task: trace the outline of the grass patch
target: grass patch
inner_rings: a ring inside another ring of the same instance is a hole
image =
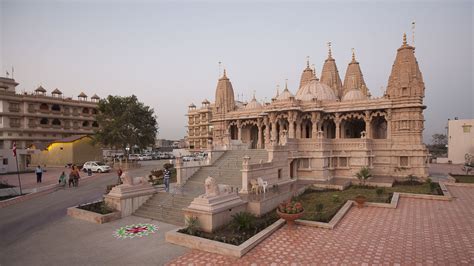
[[[474,175],[467,175],[453,174],[449,174],[456,179],[456,183],[474,183]]]
[[[266,228],[278,220],[279,218],[277,215],[275,210],[272,211],[260,217],[255,217],[250,223],[251,225],[249,229],[247,226],[241,226],[239,229],[235,220],[217,230],[213,233],[209,233],[198,230],[190,232],[185,228],[178,230],[178,232],[182,233],[196,236],[211,240],[217,241],[234,245],[238,246],[243,243],[250,238]],[[248,223],[249,221],[244,222],[240,221],[237,223],[244,224]]]
[[[108,214],[114,212],[114,210],[108,206],[106,205],[104,201],[101,201],[97,202],[83,205],[79,205],[77,208],[101,214]]]
[[[389,203],[394,192],[403,192],[407,193],[439,195],[442,194],[438,184],[420,183],[412,185],[408,185],[404,182],[395,184],[392,188],[380,188],[364,186],[358,186],[354,185],[344,191],[334,190],[308,189],[296,199],[301,201],[305,210],[305,213],[301,219],[322,222],[329,222],[333,217],[346,202],[348,200],[352,200],[358,195],[362,195],[366,197],[368,202]]]
[[[0,201],[6,200],[18,197],[19,196],[23,196],[28,194],[23,194],[21,195],[12,195],[4,196],[0,196]]]

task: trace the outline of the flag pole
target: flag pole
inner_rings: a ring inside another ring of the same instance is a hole
[[[20,176],[18,164],[18,158],[19,157],[15,156],[16,160],[17,173],[18,177],[20,191],[20,195],[22,195],[22,189]]]

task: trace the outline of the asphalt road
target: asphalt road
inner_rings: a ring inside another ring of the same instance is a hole
[[[101,199],[105,191],[107,185],[113,184],[117,181],[116,172],[104,173],[82,184],[80,183],[78,188],[69,188],[61,189],[52,193],[45,195],[19,203],[0,209],[0,250],[18,240],[35,232],[45,225],[58,220],[66,215],[67,209],[69,207]],[[152,168],[161,168],[164,163],[168,162],[168,160],[162,160],[160,161],[150,161],[142,162],[142,167],[130,170],[129,173],[133,176],[147,176]]]

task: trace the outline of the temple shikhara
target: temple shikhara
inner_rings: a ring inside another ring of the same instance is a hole
[[[364,167],[369,167],[373,176],[405,177],[411,175],[424,178],[428,176],[427,167],[428,152],[422,140],[424,125],[423,110],[427,107],[423,105],[425,87],[415,54],[415,48],[408,43],[404,34],[402,45],[397,51],[384,95],[378,98],[372,97],[365,83],[361,68],[353,52],[352,58],[347,67],[344,80],[340,78],[336,62],[332,55],[330,47],[320,76],[307,64],[301,75],[300,83],[297,92],[290,91],[287,86],[268,103],[261,103],[254,98],[248,103],[236,101],[232,84],[225,69],[217,84],[214,103],[204,100],[200,109],[191,103],[188,112],[188,137],[189,147],[191,151],[265,149],[268,153],[268,162],[279,159],[281,170],[291,178],[318,180],[329,180],[335,177],[355,178],[354,174]]]

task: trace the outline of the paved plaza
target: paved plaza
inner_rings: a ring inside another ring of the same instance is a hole
[[[297,226],[295,230],[290,230],[285,226],[277,231],[240,259],[223,256],[196,250],[190,251],[185,255],[171,262],[170,265],[208,264],[270,265],[291,264],[295,265],[320,264],[392,264],[411,265],[417,264],[456,265],[463,264],[474,265],[474,209],[471,204],[474,200],[474,187],[463,187],[449,186],[448,188],[455,198],[453,201],[430,200],[407,198],[401,198],[397,209],[367,207],[362,209],[352,208],[334,230],[323,229],[305,226]]]

